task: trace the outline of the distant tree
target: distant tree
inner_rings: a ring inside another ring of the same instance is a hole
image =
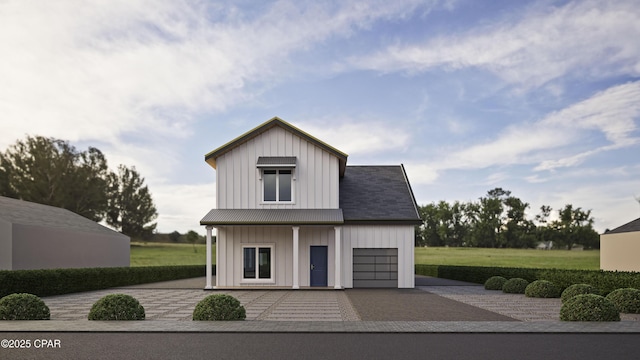
[[[169,239],[173,242],[178,242],[180,238],[181,234],[178,231],[174,231],[168,235]]]
[[[200,237],[196,231],[190,230],[186,235],[186,239],[189,243],[193,244],[193,249],[197,254],[197,249],[195,245],[197,241],[198,241]]]
[[[567,204],[564,208],[558,211],[559,219],[550,224],[557,231],[555,239],[558,243],[569,250],[576,244],[582,245],[586,248],[599,248],[599,235],[592,227],[594,219],[591,216],[591,210],[584,211],[580,208],[574,208],[572,204]]]
[[[507,247],[514,248],[531,248],[535,246],[535,227],[534,223],[526,218],[526,211],[530,204],[522,202],[518,197],[510,196],[503,201],[506,208],[506,222],[504,225],[504,229],[502,236]]]
[[[8,148],[4,153],[0,153],[0,195],[53,206],[64,208],[95,221],[99,221],[104,218],[107,208],[107,181],[108,171],[106,159],[99,149],[91,147],[86,151],[80,152],[66,141],[38,136],[33,137],[27,136],[26,140],[19,140]]]
[[[130,237],[145,239],[149,237],[155,229],[157,224],[153,222],[157,217],[157,211],[148,188],[144,183],[144,178],[141,177],[134,167],[129,168],[121,164],[118,168],[118,173],[111,173],[109,176],[109,196],[107,218],[107,223]]]

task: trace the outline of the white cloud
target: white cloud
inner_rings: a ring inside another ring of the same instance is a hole
[[[26,134],[37,134],[75,141],[98,141],[118,145],[124,138],[145,138],[149,147],[161,148],[169,146],[167,141],[189,137],[195,115],[208,111],[220,111],[249,100],[290,73],[289,56],[334,36],[348,36],[355,30],[367,27],[379,19],[402,18],[418,5],[417,1],[340,2],[335,4],[291,1],[278,1],[264,5],[258,10],[238,9],[233,1],[227,4],[205,2],[155,1],[97,1],[62,0],[53,2],[10,1],[0,4],[0,110],[3,131],[0,135],[0,147],[5,147]]]
[[[476,169],[499,165],[531,164],[539,163],[535,170],[551,170],[561,167],[575,166],[589,157],[598,153],[635,145],[640,140],[632,136],[637,128],[635,123],[640,116],[640,82],[633,82],[612,87],[595,94],[587,99],[572,105],[560,111],[554,112],[540,120],[532,123],[515,124],[508,127],[494,139],[487,142],[470,146],[462,150],[455,151],[434,166],[440,169],[459,168]],[[608,141],[604,143],[587,142],[590,131],[597,131]],[[584,142],[594,147],[586,151],[579,150]]]
[[[568,74],[599,78],[622,74],[636,76],[640,75],[640,43],[636,40],[640,35],[640,12],[636,1],[576,1],[560,7],[531,8],[527,14],[519,14],[515,20],[511,18],[484,27],[472,29],[463,34],[455,34],[428,39],[422,44],[397,44],[377,53],[351,59],[351,66],[387,72],[399,71],[418,72],[439,68],[452,71],[467,68],[480,68],[492,73],[506,82],[524,88],[538,87]]]
[[[344,118],[337,119],[332,117],[333,125],[324,119],[311,120],[300,124],[300,128],[339,150],[351,155],[371,154],[375,154],[391,150],[405,149],[409,144],[410,134],[402,128],[398,128],[387,122],[379,121],[362,121]],[[335,125],[337,120],[339,120],[339,124]]]
[[[215,207],[216,200],[215,191],[215,182],[210,184],[174,185],[169,184],[161,185],[150,185],[149,187],[157,207],[159,214],[157,221],[158,225],[157,227],[159,232],[166,233],[174,231],[185,233],[192,229],[204,235],[204,231],[198,222],[208,213],[206,212]]]

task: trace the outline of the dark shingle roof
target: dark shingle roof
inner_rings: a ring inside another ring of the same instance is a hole
[[[631,232],[640,231],[640,218],[637,219],[605,233],[606,234],[611,234],[620,233]]]
[[[365,223],[382,222],[386,223],[413,224],[417,225],[421,223],[417,210],[416,203],[403,166],[347,166],[344,177],[340,179],[339,189],[340,193],[340,207],[343,211],[345,223]]]
[[[16,224],[57,228],[92,233],[98,233],[107,235],[126,236],[110,229],[95,222],[66,209],[0,196],[0,219],[4,220],[10,223]]]
[[[305,225],[337,225],[344,223],[341,209],[212,209],[200,222],[201,225]]]

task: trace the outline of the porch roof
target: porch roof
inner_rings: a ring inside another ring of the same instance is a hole
[[[226,226],[241,225],[339,225],[344,223],[343,215],[341,209],[213,209],[200,221],[200,225]]]

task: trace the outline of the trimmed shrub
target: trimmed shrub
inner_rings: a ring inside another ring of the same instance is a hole
[[[220,321],[243,320],[246,318],[246,313],[245,309],[235,297],[224,294],[215,294],[207,297],[200,301],[196,306],[193,313],[193,320],[202,321]]]
[[[143,306],[132,296],[124,294],[111,294],[103,297],[96,302],[92,307],[87,318],[90,320],[145,320],[145,311]]]
[[[15,293],[30,293],[41,297],[96,290],[123,286],[204,276],[206,265],[186,265],[184,266],[119,267],[106,268],[45,269],[41,270],[0,270],[0,297]],[[215,265],[213,265],[213,274],[215,274]]]
[[[513,278],[508,280],[504,283],[504,284],[502,289],[504,293],[523,294],[525,293],[525,290],[529,283],[527,280],[520,278]]]
[[[542,298],[559,298],[561,295],[561,289],[559,288],[551,282],[546,280],[536,280],[528,285],[525,289],[525,294],[527,297]]]
[[[484,288],[487,290],[502,290],[504,285],[507,280],[507,279],[501,276],[494,276],[490,278],[484,283]]]
[[[565,321],[620,321],[620,315],[614,304],[602,296],[594,294],[580,294],[568,299],[562,306],[560,313],[560,320]]]
[[[433,265],[415,264],[416,274],[469,282],[483,284],[492,276],[501,276],[507,278],[522,278],[531,282],[542,279],[550,281],[563,290],[573,284],[588,283],[599,289],[603,295],[607,294],[619,288],[635,288],[640,289],[640,272],[629,272],[594,270],[537,269],[529,268],[488,267],[468,266],[440,265]],[[2,276],[0,271],[0,285]]]
[[[0,320],[50,320],[50,311],[47,305],[38,297],[34,295],[26,293],[18,293],[14,294],[8,295],[0,299]]]
[[[562,303],[564,303],[568,300],[578,295],[589,294],[599,294],[598,290],[595,287],[588,284],[575,284],[568,287],[562,292],[561,297]]]
[[[610,293],[606,297],[606,299],[612,302],[617,309],[622,313],[640,314],[640,290],[632,288],[625,288],[623,289],[618,289]]]

